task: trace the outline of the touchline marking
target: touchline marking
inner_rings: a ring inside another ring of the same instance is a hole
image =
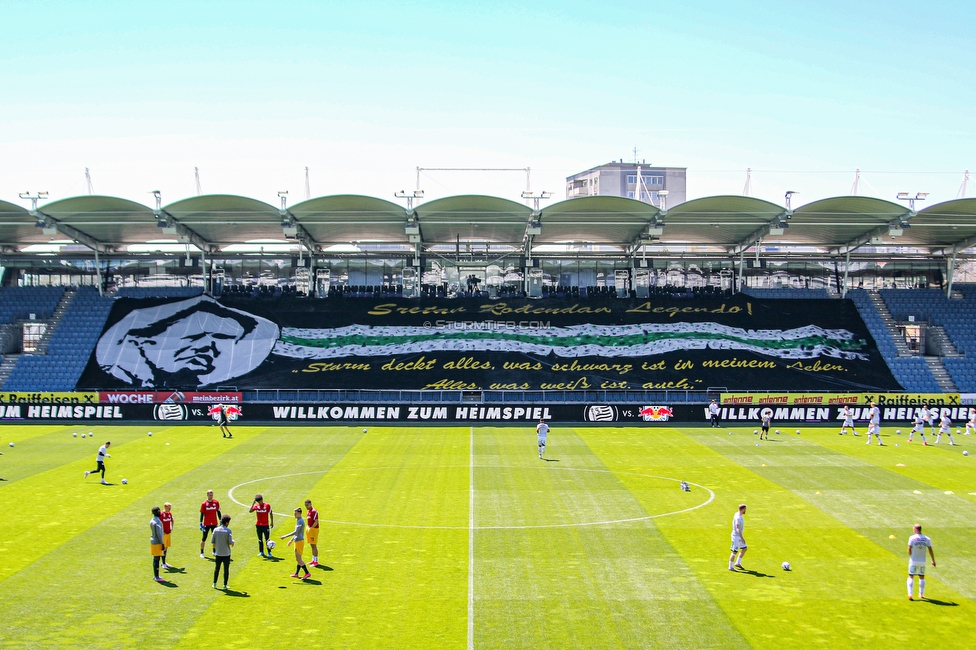
[[[685,481],[690,485],[706,490],[709,494],[709,498],[701,504],[679,510],[663,513],[627,518],[588,522],[536,525],[510,525],[474,526],[472,514],[468,526],[416,525],[400,524],[370,523],[339,520],[320,519],[321,522],[340,525],[382,528],[440,530],[512,530],[584,527],[629,523],[654,519],[690,512],[707,506],[714,500],[715,494],[710,488],[690,481]],[[350,472],[392,470],[402,470],[404,467],[376,467],[374,468],[348,468],[320,470],[271,476],[255,479],[233,486],[228,492],[228,497],[236,504],[245,508],[250,507],[234,498],[235,489],[254,483],[290,477],[343,471]],[[563,467],[541,469],[537,471],[567,471],[605,473],[620,475],[636,476],[680,483],[682,479],[630,472],[617,472],[610,470]],[[485,466],[475,467],[472,462],[470,469],[472,476],[475,469],[534,469],[530,467],[502,466]],[[459,465],[448,467],[425,467],[416,469],[460,469]],[[469,497],[473,499],[473,486]]]
[[[468,650],[473,650],[474,646],[474,570],[475,566],[474,553],[475,522],[474,515],[475,498],[474,483],[474,429],[472,425],[470,429],[469,490],[469,550],[468,577],[468,615],[467,644]]]

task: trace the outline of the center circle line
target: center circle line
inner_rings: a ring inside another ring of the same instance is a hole
[[[690,481],[683,481],[688,484],[706,490],[710,497],[704,502],[694,506],[670,512],[628,518],[588,522],[554,524],[474,526],[474,530],[509,530],[584,527],[630,523],[671,516],[693,511],[711,504],[715,497],[714,491],[707,487]],[[292,477],[346,471],[378,471],[394,469],[406,469],[400,466],[366,468],[335,468],[277,475],[259,478],[237,484],[228,490],[228,497],[236,504],[245,508],[250,507],[234,498],[234,491],[244,486],[259,482]],[[370,523],[338,520],[320,519],[322,523],[337,525],[383,528],[445,530],[468,530],[469,526],[416,525],[404,524]],[[634,476],[682,483],[682,479],[631,472],[602,469],[563,467],[565,468],[550,468],[545,471],[572,471]],[[531,469],[531,466],[476,466],[476,469]],[[416,469],[469,469],[466,466],[430,467]]]

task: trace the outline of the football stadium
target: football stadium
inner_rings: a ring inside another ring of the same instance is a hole
[[[0,496],[0,605],[3,647],[259,647],[282,643],[316,647],[631,647],[668,648],[910,646],[971,647],[976,581],[976,435],[976,284],[969,283],[971,246],[976,245],[976,198],[924,207],[860,196],[829,197],[794,209],[743,195],[692,199],[669,208],[623,197],[589,196],[546,205],[471,194],[403,205],[368,196],[336,195],[276,206],[242,196],[204,195],[153,208],[118,197],[87,195],[24,205],[0,200],[2,363],[0,370]],[[932,541],[913,562],[906,599],[906,568],[916,523]]]

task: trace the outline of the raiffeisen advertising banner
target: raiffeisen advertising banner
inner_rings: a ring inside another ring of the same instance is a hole
[[[725,300],[472,300],[334,299],[216,300],[203,296],[182,300],[118,300],[78,386],[86,389],[139,391],[289,388],[298,389],[525,390],[583,391],[590,389],[699,390],[716,387],[795,391],[885,391],[900,390],[851,300],[757,300],[741,295]]]
[[[880,407],[893,406],[956,406],[973,402],[965,402],[958,393],[837,393],[808,393],[802,392],[786,393],[764,392],[746,393],[722,393],[720,397],[721,404],[727,406],[760,406],[795,405],[818,406],[843,405],[868,405],[875,401]]]

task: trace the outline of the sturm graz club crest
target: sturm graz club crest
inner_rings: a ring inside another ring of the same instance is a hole
[[[188,409],[186,405],[171,403],[155,404],[153,411],[154,419],[162,421],[182,421],[188,419]]]
[[[592,422],[612,422],[618,420],[618,415],[616,407],[608,405],[592,405],[587,407],[584,413],[584,420]]]

